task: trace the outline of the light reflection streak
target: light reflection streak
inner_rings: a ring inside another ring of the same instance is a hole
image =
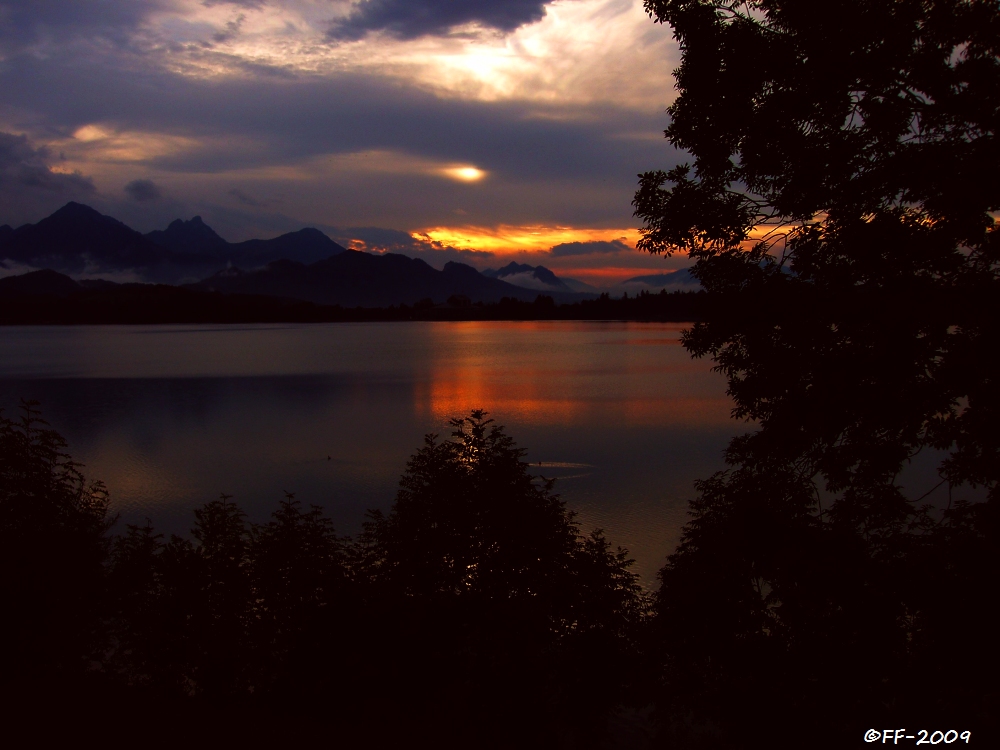
[[[413,386],[413,407],[415,415],[443,424],[450,418],[467,414],[474,409],[486,409],[499,419],[523,424],[569,426],[611,422],[626,426],[661,426],[695,428],[724,426],[730,423],[731,402],[716,386],[704,393],[692,392],[692,381],[704,382],[704,368],[693,362],[678,344],[677,331],[669,328],[636,329],[636,336],[611,339],[567,363],[565,355],[555,352],[559,340],[551,339],[551,349],[497,351],[486,343],[495,342],[494,328],[531,329],[538,337],[557,333],[558,327],[544,323],[511,324],[469,322],[451,325],[437,348],[432,346],[428,370]],[[625,348],[633,343],[643,350],[655,345],[664,353],[652,364],[646,356],[632,357]],[[573,385],[583,372],[592,385],[584,390],[576,390]]]

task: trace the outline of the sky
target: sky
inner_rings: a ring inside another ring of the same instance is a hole
[[[687,258],[652,257],[634,250],[639,223],[631,214],[638,173],[685,161],[663,138],[680,53],[669,29],[646,16],[639,0],[62,0],[0,0],[0,225],[36,222],[71,199],[86,203],[144,232],[198,215],[230,242],[273,235],[315,225],[346,246],[376,252],[403,252],[441,267],[448,259],[493,268],[517,260],[600,285],[689,265]]]

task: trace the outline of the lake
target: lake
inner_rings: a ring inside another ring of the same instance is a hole
[[[45,419],[68,439],[71,456],[85,464],[85,475],[106,482],[122,524],[150,521],[161,531],[183,533],[191,526],[193,508],[224,493],[233,495],[254,521],[264,520],[288,490],[305,504],[322,505],[343,534],[358,532],[367,508],[389,508],[408,457],[420,447],[425,433],[448,434],[447,419],[485,408],[527,452],[537,474],[557,478],[556,488],[586,530],[603,527],[613,544],[628,547],[647,586],[677,542],[695,481],[723,467],[722,452],[731,436],[747,428],[731,419],[724,378],[710,371],[711,361],[691,359],[679,343],[684,324],[558,321],[554,322],[424,322],[225,326],[0,327],[0,404],[9,416],[21,397],[40,401]]]

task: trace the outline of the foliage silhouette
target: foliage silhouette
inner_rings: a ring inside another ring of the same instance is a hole
[[[107,542],[106,533],[114,520],[108,516],[108,494],[100,482],[88,483],[65,451],[66,441],[40,418],[36,402],[22,401],[20,419],[12,420],[0,413],[0,571],[0,597],[6,610],[0,626],[0,638],[7,646],[3,671],[5,687],[23,688],[25,683],[78,678],[90,669],[90,661],[103,645],[99,617]]]
[[[551,746],[586,747],[602,741],[608,715],[628,698],[647,604],[625,550],[613,550],[599,530],[584,538],[550,482],[532,476],[512,438],[480,411],[453,421],[453,440],[430,437],[409,462],[390,512],[372,512],[359,539],[340,538],[320,507],[305,510],[289,492],[266,523],[252,524],[226,494],[195,510],[191,537],[164,539],[148,521],[111,538],[107,494],[99,483],[87,486],[57,433],[44,427],[31,403],[19,423],[0,418],[0,472],[5,595],[17,606],[3,625],[18,658],[4,688],[22,715],[44,719],[49,702],[17,693],[31,677],[41,691],[80,695],[70,727],[93,716],[103,701],[131,709],[137,729],[151,710],[182,733],[211,732],[252,745],[289,732],[305,741],[336,729],[341,736],[396,743],[419,737],[464,747]]]
[[[427,436],[424,446],[409,462],[390,513],[372,512],[359,540],[357,569],[385,613],[381,621],[404,625],[385,634],[394,684],[423,710],[461,706],[476,734],[501,742],[535,743],[585,727],[592,730],[622,698],[632,666],[628,662],[645,603],[625,550],[612,551],[600,531],[581,538],[572,514],[552,491],[552,481],[536,481],[515,442],[481,410],[452,421],[452,441]]]
[[[661,572],[653,650],[664,667],[665,704],[674,707],[668,730],[725,746],[743,745],[747,723],[764,711],[789,726],[823,727],[832,743],[831,726],[858,732],[877,716],[989,716],[987,678],[1000,664],[980,592],[1000,584],[996,514],[1000,453],[997,435],[998,254],[1000,238],[993,215],[999,208],[1000,14],[995,3],[961,0],[883,3],[725,2],[646,0],[647,12],[672,26],[684,52],[666,137],[693,156],[694,164],[642,175],[633,206],[645,223],[640,247],[652,253],[687,251],[696,261],[694,273],[717,302],[684,339],[694,356],[711,355],[728,380],[736,417],[756,421],[759,430],[732,441],[725,457],[731,468],[703,482],[681,545]],[[938,470],[948,494],[984,487],[985,503],[920,506],[929,493],[902,486],[901,470],[928,448],[946,452]]]
[[[360,602],[351,579],[346,540],[337,536],[330,520],[315,505],[305,512],[290,492],[267,524],[253,526],[250,550],[251,568],[257,614],[254,640],[257,651],[260,690],[272,701],[291,701],[302,704],[313,695],[329,696],[349,693],[352,687],[344,682],[344,673],[357,668],[358,663],[344,657],[345,644],[358,643],[363,637],[349,613],[358,611]]]

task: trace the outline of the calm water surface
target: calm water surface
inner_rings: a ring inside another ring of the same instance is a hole
[[[304,502],[323,506],[344,534],[358,531],[366,508],[388,508],[407,460],[428,432],[447,433],[446,419],[483,407],[511,433],[541,474],[558,478],[556,487],[586,529],[603,527],[613,543],[629,547],[647,584],[677,542],[694,481],[722,467],[721,452],[731,436],[746,428],[730,419],[724,379],[710,372],[710,361],[692,361],[679,343],[682,324],[564,322],[399,323],[229,326],[0,327],[0,405],[9,413],[20,397],[40,400],[46,419],[67,437],[73,457],[86,464],[85,474],[106,482],[123,523],[150,520],[164,532],[183,532],[191,525],[191,509],[223,492],[234,495],[253,520],[264,520],[287,490]]]

